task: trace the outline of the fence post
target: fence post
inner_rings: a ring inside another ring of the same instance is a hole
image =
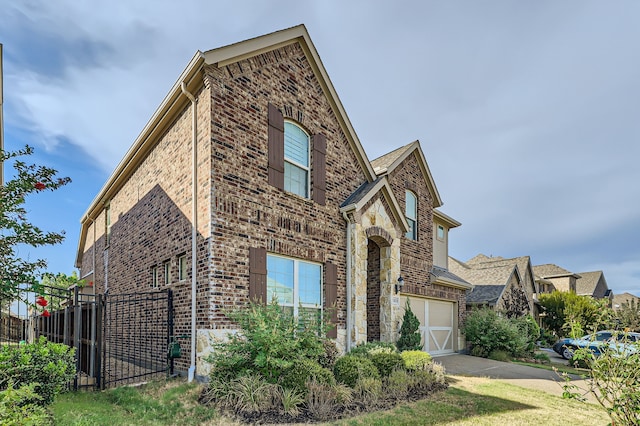
[[[81,309],[81,305],[79,302],[78,288],[77,285],[74,289],[74,325],[73,329],[74,335],[74,346],[76,349],[76,376],[74,380],[74,389],[78,391],[78,376],[81,371],[81,320],[82,314]]]

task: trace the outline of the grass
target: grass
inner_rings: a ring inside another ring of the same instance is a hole
[[[562,423],[573,424],[605,425],[609,423],[608,417],[603,409],[593,404],[563,399],[557,396],[495,380],[484,378],[449,376],[451,384],[448,390],[435,395],[431,399],[401,405],[390,411],[372,413],[327,424],[344,426],[355,425],[490,425],[501,424],[517,426],[547,424],[555,424],[562,418]],[[237,424],[227,418],[220,417],[214,410],[199,405],[197,401],[201,387],[178,380],[167,382],[158,382],[134,388],[126,387],[100,392],[83,392],[60,395],[52,407],[57,425],[220,425]]]
[[[555,369],[560,373],[565,373],[582,377],[589,377],[589,370],[583,369],[579,369],[566,365],[554,363],[555,364],[545,364],[533,363],[515,360],[511,361],[512,363],[521,365],[553,371]]]

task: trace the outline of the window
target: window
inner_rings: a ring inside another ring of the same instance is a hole
[[[179,272],[179,280],[186,280],[187,278],[187,259],[186,255],[181,255],[178,260]]]
[[[309,199],[309,170],[310,156],[309,143],[310,139],[308,134],[300,127],[290,122],[284,122],[284,189],[288,191]]]
[[[111,216],[110,205],[105,206],[105,241],[107,246],[108,246],[110,242],[111,226]]]
[[[413,240],[417,240],[417,199],[414,193],[407,190],[406,193],[406,210],[405,214],[409,227],[409,229],[405,235],[409,239]]]
[[[437,239],[442,240],[446,239],[445,238],[445,230],[443,226],[441,225],[437,225]]]
[[[273,255],[267,255],[267,303],[276,297],[279,304],[290,309],[296,317],[316,315],[321,312],[322,298],[322,269],[321,265],[294,259]]]
[[[151,288],[155,288],[154,289],[159,287],[158,272],[158,268],[159,267],[155,266],[151,268]]]
[[[164,284],[168,286],[171,282],[171,266],[169,261],[165,261],[163,264],[164,276]]]

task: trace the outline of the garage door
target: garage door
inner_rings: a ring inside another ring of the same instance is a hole
[[[416,298],[409,298],[411,309],[420,321],[421,326],[420,331],[422,335],[423,350],[433,355],[450,353],[454,352],[454,338],[456,334],[454,331],[454,310],[455,304],[451,302],[436,300]]]

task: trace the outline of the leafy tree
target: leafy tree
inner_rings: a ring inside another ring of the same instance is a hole
[[[13,159],[14,177],[0,186],[0,298],[4,300],[11,300],[17,298],[23,285],[31,285],[33,289],[37,289],[38,283],[37,276],[39,271],[47,266],[45,259],[30,260],[19,257],[16,248],[22,245],[35,247],[58,244],[64,240],[64,232],[47,232],[29,222],[27,218],[27,210],[24,205],[27,197],[31,194],[48,190],[53,191],[70,182],[68,177],[61,178],[56,176],[57,171],[51,168],[26,163],[18,158],[30,155],[34,152],[31,147],[27,146],[22,149],[14,152],[0,151],[0,163]]]
[[[628,329],[629,331],[638,332],[640,331],[640,305],[635,300],[631,300],[628,302],[623,302],[619,308],[614,313],[616,322],[618,323],[621,328]]]
[[[400,352],[408,350],[421,350],[421,341],[422,337],[419,331],[420,324],[419,320],[412,311],[410,306],[409,299],[407,299],[403,321],[400,331],[400,336],[396,346]]]
[[[61,308],[64,301],[68,298],[69,294],[68,290],[73,286],[84,287],[85,283],[84,280],[80,280],[77,275],[76,271],[73,271],[71,275],[67,275],[63,273],[54,274],[52,273],[44,273],[40,282],[42,288],[49,296],[49,305],[48,309],[51,311],[55,311]]]
[[[508,292],[503,297],[504,306],[503,311],[507,318],[519,318],[529,313],[530,308],[526,292],[521,288],[512,286]]]
[[[543,320],[547,329],[554,331],[558,335],[567,335],[573,337],[579,337],[583,335],[602,328],[609,328],[613,323],[613,313],[607,304],[607,300],[600,300],[587,296],[580,296],[573,292],[565,292],[555,291],[550,294],[542,294],[540,297],[540,304],[544,308],[546,315]]]

